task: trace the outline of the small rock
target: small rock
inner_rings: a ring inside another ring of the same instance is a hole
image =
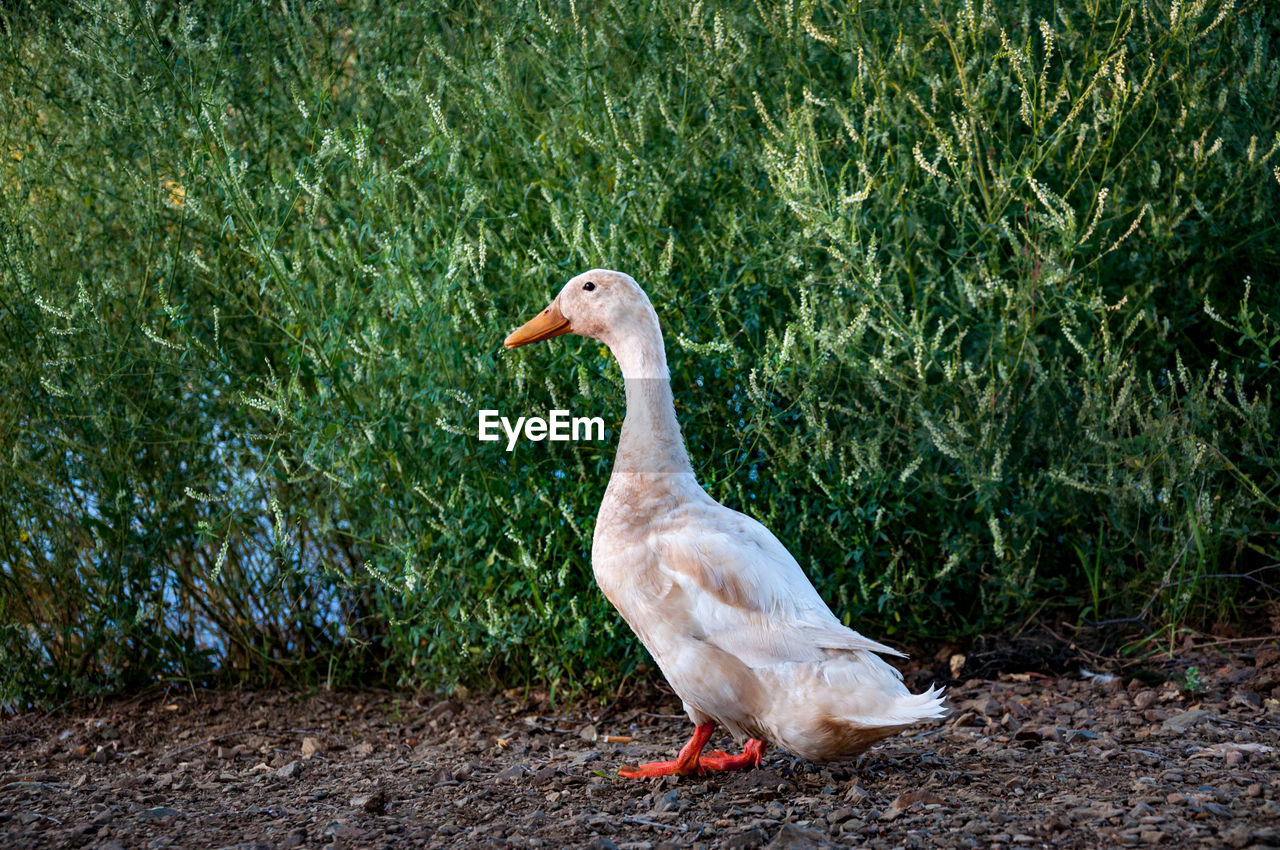
[[[456,713],[459,708],[457,704],[448,698],[437,703],[426,711],[425,717],[429,719],[444,719],[449,717]]]
[[[1163,728],[1167,730],[1178,732],[1184,731],[1198,723],[1213,716],[1209,711],[1202,709],[1193,709],[1173,716],[1164,721]]]
[[[1043,741],[1044,735],[1040,729],[1032,727],[1023,727],[1015,732],[1013,740],[1022,742],[1028,746],[1033,746]]]
[[[869,792],[864,789],[856,780],[848,786],[843,796],[845,800],[855,805],[862,803],[870,796]]]
[[[318,739],[313,737],[304,737],[301,746],[301,754],[304,759],[309,759],[318,753],[322,751],[322,745]]]
[[[584,740],[590,742],[595,742],[599,737],[598,732],[595,726],[591,724],[588,724],[581,727],[578,731],[578,735]]]
[[[1133,706],[1138,711],[1144,711],[1150,708],[1156,702],[1158,697],[1156,691],[1152,690],[1142,690],[1133,697]]]
[[[818,832],[791,823],[787,823],[782,825],[772,841],[766,846],[766,850],[812,850],[833,846],[830,842]]]
[[[1242,691],[1233,694],[1229,702],[1229,706],[1238,706],[1252,710],[1261,708],[1261,697],[1255,693]]]
[[[880,819],[886,821],[895,820],[914,804],[946,804],[942,798],[927,790],[920,790],[901,794],[895,798],[881,815]]]
[[[367,835],[366,831],[352,825],[339,822],[333,822],[325,828],[322,835],[342,839],[346,839],[354,841],[359,841],[365,839]],[[443,833],[443,828],[439,831]]]
[[[1081,729],[1067,729],[1063,735],[1063,742],[1069,744],[1092,740],[1096,740],[1099,736],[1098,734],[1089,730]]]
[[[290,780],[295,778],[300,775],[301,769],[301,762],[294,760],[281,767],[275,771],[276,778],[283,780]]]
[[[1128,814],[1126,818],[1136,821],[1141,818],[1155,814],[1155,809],[1146,803],[1140,802],[1133,807]]]
[[[1250,829],[1243,825],[1238,825],[1222,832],[1222,838],[1226,844],[1233,848],[1243,848],[1249,845],[1251,841]]]
[[[963,701],[957,708],[961,711],[972,711],[979,715],[987,717],[998,717],[1002,712],[999,702],[992,695],[986,695],[975,699]]]
[[[1166,836],[1162,831],[1154,830],[1140,830],[1139,837],[1142,842],[1148,844],[1158,844],[1163,842]]]
[[[362,795],[352,798],[350,802],[353,807],[361,809],[369,813],[376,814],[383,812],[386,808],[388,799],[385,790],[379,789],[372,794]]]
[[[735,850],[749,850],[763,846],[767,839],[766,833],[761,828],[751,828],[727,836],[721,846]]]
[[[363,742],[353,747],[353,754],[359,757],[364,758],[373,754],[374,750],[373,744],[369,742]]]
[[[138,820],[158,820],[166,818],[175,818],[181,815],[180,811],[171,807],[161,806],[145,809],[137,814]]]
[[[530,770],[525,766],[521,764],[514,764],[499,772],[493,777],[497,781],[513,781],[518,780],[530,773]]]
[[[607,837],[597,836],[587,846],[593,850],[618,850],[617,844]]]
[[[679,795],[677,790],[671,789],[665,793],[655,801],[653,808],[654,813],[678,811],[679,807]]]

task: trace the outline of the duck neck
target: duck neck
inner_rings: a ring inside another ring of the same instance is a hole
[[[632,473],[665,475],[693,473],[676,416],[669,374],[661,332],[655,314],[650,325],[641,333],[632,333],[609,343],[623,373],[626,395],[626,412],[614,464],[613,475]]]

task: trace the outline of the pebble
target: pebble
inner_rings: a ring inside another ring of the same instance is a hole
[[[1164,730],[1179,732],[1184,731],[1198,723],[1213,716],[1209,711],[1202,709],[1193,709],[1173,716],[1163,722]]]
[[[750,850],[763,846],[768,839],[767,834],[761,828],[743,830],[726,837],[720,846],[733,850]]]
[[[860,804],[870,796],[869,792],[856,781],[853,781],[847,788],[844,794],[844,799],[853,804]]]
[[[1146,803],[1137,803],[1130,811],[1127,816],[1129,819],[1137,821],[1141,818],[1154,814],[1156,810]]]
[[[1157,693],[1153,690],[1144,690],[1138,692],[1133,698],[1133,705],[1134,709],[1141,712],[1146,710],[1156,703],[1158,698]]]
[[[530,770],[525,766],[521,764],[514,764],[498,772],[493,778],[498,781],[510,781],[517,780],[530,773]]]
[[[820,833],[796,824],[782,824],[772,841],[767,846],[768,850],[807,850],[832,846],[831,842]]]
[[[357,796],[351,799],[351,805],[372,814],[382,813],[386,808],[388,800],[385,790],[380,789],[370,794]]]
[[[670,812],[679,810],[680,799],[678,791],[674,788],[664,793],[655,801],[652,811],[656,813]]]
[[[1079,729],[1070,729],[1065,731],[1063,738],[1063,742],[1069,744],[1098,739],[1099,735],[1089,730]]]
[[[1237,692],[1230,698],[1229,706],[1239,706],[1248,709],[1257,709],[1261,708],[1261,697],[1255,693],[1249,692]]]
[[[301,771],[301,762],[294,760],[274,771],[276,778],[284,780],[289,780],[297,778]]]

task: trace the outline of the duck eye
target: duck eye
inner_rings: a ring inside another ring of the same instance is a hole
[[[594,282],[589,281],[583,284],[583,289],[587,291],[594,291],[596,287]]]

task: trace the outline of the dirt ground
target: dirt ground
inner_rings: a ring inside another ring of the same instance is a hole
[[[618,766],[673,756],[691,729],[674,697],[655,688],[557,711],[542,695],[519,692],[446,698],[382,692],[312,694],[172,691],[49,714],[12,717],[0,724],[0,847],[12,848],[314,847],[441,847],[794,848],[851,845],[878,847],[1280,846],[1280,652],[1275,641],[1238,641],[1125,664],[1078,656],[1054,676],[1013,661],[998,671],[944,653],[906,674],[915,688],[958,672],[951,685],[951,717],[890,739],[849,764],[818,766],[772,751],[757,771],[636,782],[616,777]]]

